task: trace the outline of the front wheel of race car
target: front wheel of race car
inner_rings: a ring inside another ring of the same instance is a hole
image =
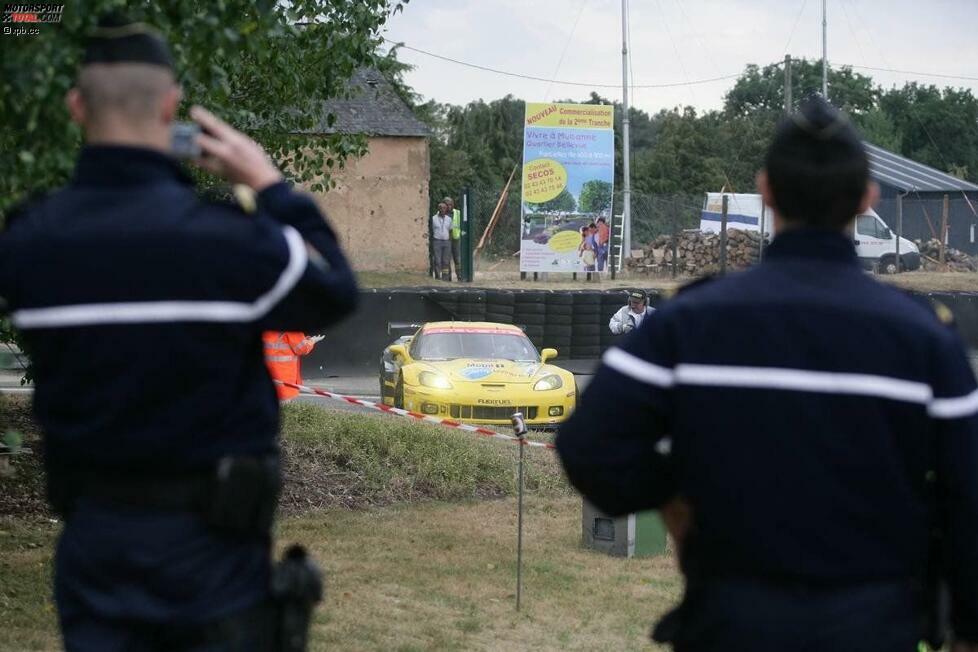
[[[404,408],[404,389],[403,376],[399,375],[396,384],[394,394],[394,407],[402,409]]]

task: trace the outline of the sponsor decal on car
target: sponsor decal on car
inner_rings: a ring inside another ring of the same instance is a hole
[[[478,380],[490,376],[493,372],[492,366],[475,365],[471,365],[459,370],[458,374],[462,377],[468,380]]]

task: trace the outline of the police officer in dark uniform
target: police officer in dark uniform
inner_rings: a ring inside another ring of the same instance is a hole
[[[114,21],[102,25],[89,43],[77,82],[66,98],[72,116],[87,137],[70,184],[12,216],[0,240],[0,292],[13,323],[25,336],[35,375],[34,411],[45,435],[44,455],[53,506],[65,519],[55,561],[55,596],[65,645],[68,650],[274,650],[279,608],[270,601],[270,534],[279,481],[277,458],[278,400],[263,360],[261,334],[265,330],[317,331],[351,313],[358,300],[356,281],[331,229],[310,197],[292,190],[259,145],[199,107],[190,113],[203,129],[199,165],[257,193],[255,210],[202,201],[168,148],[180,96],[166,43],[146,25]]]
[[[844,117],[821,100],[813,100],[778,129],[757,182],[766,203],[774,209],[777,235],[759,266],[742,273],[699,283],[681,292],[607,354],[574,414],[558,432],[557,449],[571,482],[598,507],[612,515],[661,508],[677,541],[687,586],[683,604],[656,627],[656,640],[671,641],[677,651],[912,651],[925,636],[924,619],[930,612],[929,565],[948,585],[954,651],[978,650],[978,389],[960,339],[926,307],[861,272],[847,227],[876,198],[864,146]],[[610,405],[620,417],[607,420]]]

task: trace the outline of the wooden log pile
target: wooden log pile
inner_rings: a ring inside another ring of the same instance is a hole
[[[676,245],[676,266],[678,274],[699,276],[718,272],[720,261],[720,234],[688,230],[680,233]],[[673,262],[672,235],[661,235],[641,249],[643,256],[633,257],[626,261],[627,268],[632,272],[649,274],[662,273],[671,273]],[[758,232],[733,229],[727,229],[727,269],[742,269],[758,263],[759,258],[759,248],[761,236]]]
[[[978,271],[978,259],[952,247],[945,247],[945,265],[941,266],[940,259],[941,242],[933,238],[925,241],[916,239],[915,243],[919,248],[921,256],[921,268],[925,271],[931,271],[974,272]]]

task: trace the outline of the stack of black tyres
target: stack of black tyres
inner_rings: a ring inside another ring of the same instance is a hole
[[[487,289],[485,292],[485,321],[509,324],[514,324],[514,309],[515,299],[514,292],[510,290],[505,290]]]
[[[621,335],[613,335],[608,327],[608,323],[613,315],[620,309],[627,304],[628,290],[608,290],[602,296],[602,311],[605,318],[604,327],[601,332],[601,345],[602,351],[613,345],[620,339]]]
[[[556,291],[548,294],[546,298],[546,322],[544,326],[544,347],[557,349],[561,358],[571,358],[571,341],[573,330],[573,293],[565,291]]]
[[[607,320],[603,317],[602,293],[597,291],[581,291],[572,293],[572,323],[570,357],[576,359],[591,359],[598,358],[601,353],[601,331]]]
[[[460,321],[485,321],[487,311],[486,290],[478,289],[459,291],[457,316]]]
[[[456,290],[447,290],[431,289],[428,293],[428,299],[435,302],[446,310],[454,319],[458,319],[459,305],[459,299],[463,292]]]
[[[551,292],[532,290],[514,292],[513,323],[523,328],[526,334],[530,338],[534,345],[540,348],[547,346],[544,342],[544,331],[546,320],[546,297]]]

